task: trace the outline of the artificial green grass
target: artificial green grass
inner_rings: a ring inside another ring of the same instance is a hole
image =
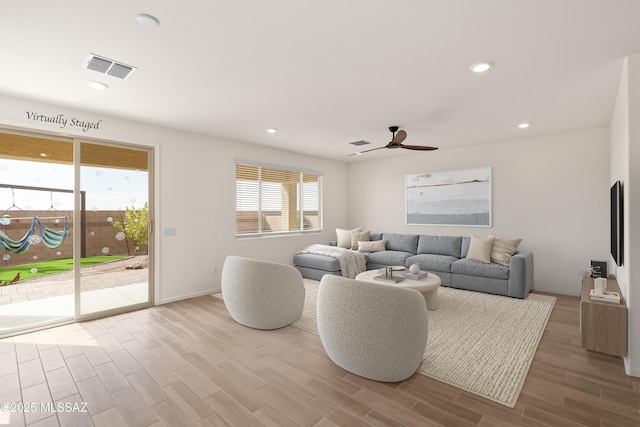
[[[14,279],[19,272],[20,274],[20,281],[23,280],[46,275],[71,270],[73,269],[73,258],[63,258],[52,260],[32,263],[9,267],[4,268],[0,268],[0,282],[10,281]],[[123,256],[94,256],[80,259],[81,267],[117,260],[127,257]],[[38,270],[32,273],[32,269]]]

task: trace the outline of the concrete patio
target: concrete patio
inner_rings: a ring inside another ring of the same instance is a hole
[[[35,328],[62,321],[73,319],[75,307],[73,270],[27,280],[14,284],[0,287],[0,334],[7,333],[27,328]],[[126,266],[132,264],[132,258],[82,268],[82,279],[80,305],[82,315],[143,303],[149,300],[148,282],[149,284],[148,267],[137,269],[127,269]]]
[[[62,280],[50,280],[40,278],[32,280],[28,280],[11,285],[7,285],[0,287],[0,305],[22,302],[73,294],[74,284],[73,278]],[[113,288],[143,282],[148,282],[148,269],[118,271],[112,272],[95,272],[83,269],[81,292],[85,292],[108,288]]]

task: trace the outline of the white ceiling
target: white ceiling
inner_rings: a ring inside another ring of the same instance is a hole
[[[640,52],[640,1],[636,0],[284,0],[193,0],[186,2],[168,0],[142,1],[31,0],[2,2],[0,9],[0,93],[241,141],[245,141],[343,161],[354,161],[401,154],[429,156],[429,152],[379,150],[358,156],[346,157],[357,149],[347,143],[363,139],[374,143],[362,149],[385,145],[392,137],[386,127],[397,124],[408,132],[406,144],[438,146],[442,149],[609,125],[625,56]],[[122,80],[83,68],[90,52],[139,68],[128,80]],[[136,15],[142,12],[156,16],[162,24],[153,30],[137,24]],[[471,63],[487,59],[497,64],[483,75],[469,72]],[[111,86],[106,91],[95,91],[86,84],[95,79]],[[524,120],[532,125],[523,131],[516,125]],[[279,129],[274,135],[265,133],[270,126]]]

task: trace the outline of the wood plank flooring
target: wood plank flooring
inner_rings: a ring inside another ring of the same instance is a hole
[[[579,318],[579,299],[559,296],[516,406],[511,409],[418,374],[400,383],[387,384],[367,380],[344,371],[329,360],[317,336],[291,326],[276,331],[259,331],[244,327],[233,321],[220,300],[209,295],[130,313],[0,340],[0,402],[17,402],[26,406],[27,412],[17,405],[11,408],[19,412],[0,412],[0,426],[297,426],[594,426],[640,426],[640,378],[625,376],[621,358],[587,352],[580,347]]]

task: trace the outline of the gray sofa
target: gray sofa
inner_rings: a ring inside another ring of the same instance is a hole
[[[432,272],[440,277],[444,286],[520,298],[525,298],[531,289],[533,281],[533,254],[529,252],[518,252],[511,257],[509,266],[466,259],[471,239],[469,237],[418,235],[387,233],[372,233],[370,240],[386,240],[386,251],[368,253],[363,252],[368,270],[382,268],[386,266],[409,266],[417,262],[422,270]],[[296,254],[293,258],[294,265],[305,278],[319,280],[326,274],[341,275],[339,260],[331,257],[312,254]]]

